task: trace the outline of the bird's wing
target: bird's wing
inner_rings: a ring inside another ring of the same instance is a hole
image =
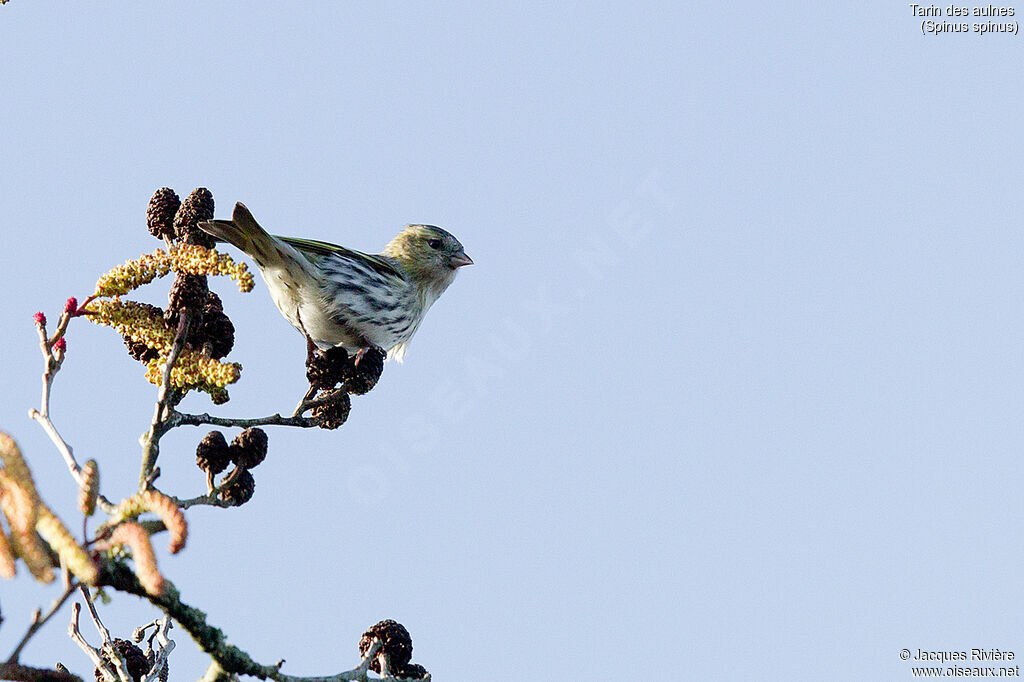
[[[317,256],[340,255],[364,263],[377,272],[388,277],[404,278],[403,274],[388,259],[363,253],[331,243],[300,238],[286,237],[277,237],[282,241],[290,245],[312,261]]]

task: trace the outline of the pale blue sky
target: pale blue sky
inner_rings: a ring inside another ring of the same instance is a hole
[[[254,501],[235,510],[194,509],[187,551],[158,560],[184,596],[262,663],[287,659],[286,673],[329,675],[356,664],[359,633],[382,617],[399,619],[414,635],[414,658],[441,680],[525,681],[627,678],[841,680],[912,679],[898,650],[997,648],[1023,653],[1020,530],[1024,392],[1021,38],[1003,35],[923,36],[906,3],[372,3],[65,3],[14,0],[0,9],[0,188],[1,427],[23,444],[44,495],[72,519],[74,488],[54,450],[25,412],[38,401],[40,363],[31,316],[40,308],[54,318],[68,295],[85,296],[105,269],[158,246],[144,229],[145,202],[158,186],[211,188],[223,218],[242,200],[268,229],[376,251],[406,222],[438,223],[458,236],[474,260],[432,310],[401,366],[388,366],[376,391],[354,400],[350,423],[335,433],[270,428],[270,455],[257,470]],[[55,388],[53,416],[80,456],[99,459],[108,497],[130,494],[138,472],[138,437],[151,418],[154,393],[112,332],[77,320],[68,334],[69,358]],[[250,296],[216,285],[239,332],[232,358],[246,367],[226,407],[190,396],[184,409],[253,417],[291,408],[304,390],[304,342],[275,310],[261,281]],[[34,608],[57,592],[20,579],[0,584],[0,656],[7,657]],[[203,491],[192,450],[204,430],[178,430],[165,439],[160,486],[183,497]],[[25,651],[23,661],[89,671],[85,658],[65,637],[66,612]],[[121,635],[154,615],[143,602],[119,595],[103,615]],[[172,679],[198,678],[207,661],[177,628]],[[166,282],[143,291],[161,304]]]

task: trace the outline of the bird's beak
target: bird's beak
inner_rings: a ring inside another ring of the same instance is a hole
[[[462,266],[471,265],[475,263],[464,251],[460,251],[459,253],[452,257],[451,262],[453,268],[457,268]]]

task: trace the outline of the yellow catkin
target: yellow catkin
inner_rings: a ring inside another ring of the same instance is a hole
[[[94,295],[110,297],[123,295],[168,273],[171,267],[171,259],[166,252],[158,248],[153,254],[144,255],[134,260],[130,260],[112,269],[97,281]]]
[[[98,568],[91,558],[87,550],[80,546],[68,530],[60,520],[44,503],[40,503],[36,529],[53,550],[58,553],[69,570],[83,582],[87,584],[95,584],[98,574]]]
[[[54,578],[50,557],[35,531],[39,510],[38,499],[34,499],[4,470],[0,470],[0,509],[7,518],[11,529],[10,544],[15,554],[23,559],[33,576],[38,580],[45,583],[53,582]]]
[[[187,522],[181,509],[170,497],[156,490],[146,490],[123,500],[114,511],[108,524],[112,526],[126,520],[134,519],[145,512],[152,512],[162,521],[170,534],[169,552],[176,553],[185,546],[188,532]]]
[[[135,566],[135,573],[144,589],[151,595],[159,596],[163,594],[166,587],[165,580],[158,570],[154,553],[149,537],[141,525],[133,522],[127,522],[116,527],[108,540],[96,544],[96,549],[107,549],[120,545],[127,545],[131,550]]]
[[[175,365],[171,371],[170,380],[172,386],[180,388],[196,388],[202,390],[213,388],[222,388],[238,381],[242,367],[239,363],[227,363],[203,356],[199,353],[188,349],[183,349]],[[146,379],[155,385],[160,383],[166,363],[166,356],[148,361]]]
[[[16,573],[16,558],[7,536],[0,527],[0,577],[11,579],[15,577]]]
[[[97,569],[86,550],[79,545],[63,524],[39,498],[35,490],[27,466],[8,435],[5,440],[0,437],[0,447],[5,465],[0,475],[0,505],[11,526],[11,543],[17,554],[23,558],[33,575],[42,582],[51,582],[54,578],[49,555],[38,539],[36,532],[62,557],[69,569],[83,581],[90,584],[96,581]]]
[[[38,499],[38,495],[28,466],[22,455],[20,450],[13,438],[7,433],[0,431],[0,459],[2,459],[5,471],[34,499]]]
[[[170,533],[169,552],[173,554],[184,548],[187,539],[188,531],[187,523],[181,508],[169,497],[155,490],[147,490],[140,494],[149,511],[155,514],[164,524]]]
[[[175,333],[160,314],[156,314],[154,310],[134,301],[112,300],[114,301],[98,301],[90,305],[89,310],[94,313],[88,316],[91,321],[98,324],[112,327],[121,334],[136,342],[142,343],[164,355],[169,355],[175,337]]]
[[[238,284],[240,291],[247,292],[252,290],[254,283],[253,277],[245,263],[235,263],[230,256],[197,245],[187,244],[180,244],[172,252],[173,263],[172,268],[177,272],[196,275],[214,275],[227,276]]]
[[[136,494],[121,501],[113,513],[107,525],[113,526],[127,519],[134,519],[147,510],[140,494]]]
[[[89,307],[93,313],[89,317],[94,323],[109,326],[122,335],[156,350],[161,356],[148,361],[146,377],[150,383],[159,384],[176,335],[160,314],[134,301],[113,300],[95,302]],[[241,367],[240,363],[229,363],[206,357],[199,352],[188,348],[182,348],[170,377],[172,387],[203,390],[211,394],[215,402],[220,398],[226,399],[225,386],[237,382],[240,377]]]
[[[115,297],[123,295],[172,271],[195,275],[226,276],[235,281],[242,292],[252,291],[254,281],[245,263],[235,263],[230,256],[197,245],[181,244],[174,247],[170,253],[160,249],[115,267],[97,281],[94,295],[100,297]]]
[[[99,476],[98,465],[95,459],[89,459],[82,468],[82,483],[80,489],[78,502],[80,511],[87,517],[92,516],[95,511],[99,492]]]

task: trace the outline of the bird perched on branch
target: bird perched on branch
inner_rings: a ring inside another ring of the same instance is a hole
[[[200,223],[200,228],[219,240],[231,243],[254,259],[277,307],[287,320],[322,351],[339,345],[359,357],[373,346],[386,351],[388,357],[401,361],[410,340],[417,330],[429,308],[453,281],[459,268],[473,263],[458,240],[444,229],[428,225],[409,225],[390,241],[380,255],[370,255],[329,243],[305,239],[273,236],[261,227],[242,203],[236,203],[231,220],[213,220]]]

